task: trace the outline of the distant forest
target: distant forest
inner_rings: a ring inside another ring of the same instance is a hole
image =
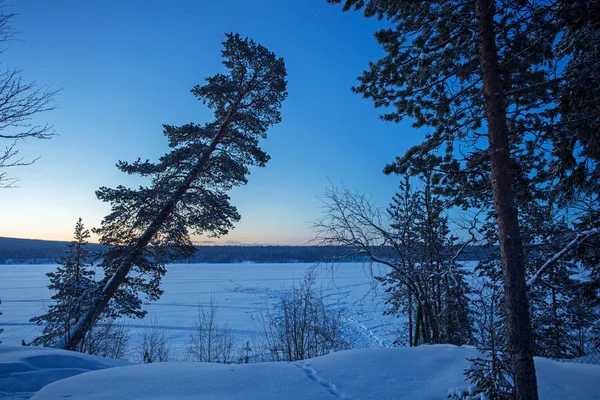
[[[245,262],[262,263],[312,263],[324,261],[362,262],[368,260],[362,256],[342,258],[349,252],[347,248],[340,246],[285,246],[263,245],[217,245],[213,246],[196,246],[197,252],[191,257],[178,261],[180,263],[241,263]],[[68,242],[10,238],[0,237],[0,264],[53,264],[59,259],[65,250]],[[481,260],[497,249],[472,246],[458,259],[465,260]],[[85,246],[92,252],[100,252],[103,248],[101,244],[90,243]]]

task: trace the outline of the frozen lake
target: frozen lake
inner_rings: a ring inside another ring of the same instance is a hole
[[[124,319],[133,340],[150,319],[155,319],[168,334],[177,358],[182,358],[198,312],[198,305],[208,305],[213,295],[217,306],[217,322],[220,326],[227,324],[233,331],[235,340],[240,344],[255,338],[260,329],[256,316],[268,303],[273,304],[281,292],[302,280],[309,268],[314,268],[316,275],[316,288],[321,290],[326,302],[346,309],[345,320],[355,333],[355,347],[374,347],[390,345],[403,325],[403,319],[381,315],[385,308],[382,288],[376,288],[369,274],[369,266],[358,263],[340,264],[333,266],[306,264],[182,264],[170,265],[162,284],[164,293],[160,300],[146,305],[148,314],[144,320],[134,319]],[[48,279],[45,274],[55,269],[56,265],[0,265],[0,296],[2,300],[0,322],[5,331],[0,338],[6,344],[20,344],[22,340],[29,341],[35,337],[40,329],[28,319],[42,313],[46,305],[51,304],[51,292],[47,289]],[[384,274],[385,270],[376,268],[374,272],[377,276]]]

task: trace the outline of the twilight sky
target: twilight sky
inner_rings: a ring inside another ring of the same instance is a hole
[[[70,240],[77,217],[82,217],[87,227],[98,226],[110,206],[97,200],[94,193],[99,186],[136,185],[136,180],[119,172],[115,167],[117,160],[154,159],[169,150],[162,134],[162,124],[202,123],[211,118],[211,112],[190,94],[190,89],[221,69],[220,49],[225,32],[236,32],[249,37],[283,57],[287,65],[289,94],[282,111],[283,122],[270,130],[263,147],[272,157],[266,168],[253,170],[248,184],[230,193],[243,218],[229,235],[216,241],[195,236],[196,243],[303,244],[311,238],[311,223],[320,216],[320,197],[327,186],[342,184],[370,194],[377,203],[385,207],[396,190],[398,178],[381,174],[384,165],[422,139],[422,133],[411,128],[409,123],[395,124],[381,122],[371,102],[349,91],[364,68],[383,54],[372,35],[381,23],[363,18],[359,13],[343,13],[340,6],[327,5],[326,0],[270,0],[176,1],[111,0],[99,2],[75,0],[19,0],[10,10],[19,14],[12,23],[20,35],[0,58],[4,66],[22,69],[24,79],[62,89],[57,110],[39,115],[35,122],[52,124],[58,136],[48,141],[30,140],[19,145],[21,155],[29,159],[42,156],[34,165],[6,171],[21,179],[18,188],[0,190],[0,236],[60,240]]]

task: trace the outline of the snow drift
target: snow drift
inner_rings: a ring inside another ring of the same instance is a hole
[[[32,399],[243,399],[247,400],[264,399],[445,399],[449,389],[469,386],[464,380],[463,371],[468,364],[466,358],[476,356],[475,348],[437,345],[414,348],[385,348],[350,350],[296,363],[223,364],[193,363],[165,363],[138,365],[58,350],[0,346],[0,394],[12,398],[26,398],[27,394],[40,390]],[[600,366],[559,362],[538,358],[536,362],[541,400],[600,399]]]
[[[21,399],[28,399],[36,392],[49,383],[83,373],[96,370],[129,365],[133,364],[125,361],[92,356],[80,353],[39,347],[23,347],[0,345],[0,398]]]

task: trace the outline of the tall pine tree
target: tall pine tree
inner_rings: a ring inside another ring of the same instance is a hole
[[[598,102],[590,101],[591,94],[576,98],[574,89],[589,87],[581,72],[586,69],[596,77],[597,59],[597,25],[593,21],[597,16],[595,3],[575,1],[525,2],[505,2],[493,0],[452,1],[400,0],[328,0],[333,3],[344,3],[344,10],[363,9],[366,15],[388,20],[394,27],[379,30],[375,35],[386,54],[380,60],[371,63],[354,89],[385,110],[382,119],[396,122],[409,116],[417,127],[429,127],[433,129],[422,144],[411,149],[386,169],[386,173],[401,172],[409,166],[419,165],[428,154],[435,153],[442,156],[436,169],[444,173],[449,195],[457,205],[485,209],[495,221],[495,239],[499,245],[503,267],[504,295],[507,311],[508,342],[518,399],[537,399],[537,387],[533,360],[534,350],[527,295],[525,253],[523,247],[520,213],[529,200],[536,200],[548,195],[547,186],[556,183],[552,179],[556,171],[546,168],[556,156],[549,148],[563,149],[564,160],[571,163],[567,175],[585,160],[588,166],[579,170],[595,171],[596,162],[588,156],[597,152],[596,131]],[[576,129],[582,129],[575,147],[555,135],[559,130],[564,130],[563,138],[567,140]],[[589,16],[581,17],[583,9],[590,11]],[[591,256],[594,252],[588,249],[584,254]],[[586,27],[584,35],[578,27]]]
[[[152,184],[133,189],[122,186],[114,188],[100,188],[97,192],[98,198],[111,204],[112,212],[104,218],[101,228],[96,230],[102,243],[108,247],[102,265],[106,273],[101,290],[95,298],[89,311],[73,329],[69,340],[63,344],[65,348],[71,349],[77,346],[98,317],[109,304],[116,312],[136,316],[142,316],[140,293],[145,294],[149,300],[158,298],[162,292],[159,286],[161,278],[165,273],[165,264],[177,257],[187,257],[193,249],[189,236],[192,232],[216,237],[226,234],[241,217],[230,203],[227,191],[236,186],[246,184],[250,166],[264,166],[270,157],[259,147],[259,138],[265,138],[269,128],[281,120],[279,108],[286,97],[286,73],[284,61],[266,48],[236,34],[227,34],[222,55],[227,73],[219,73],[206,79],[206,83],[192,88],[192,94],[214,111],[214,120],[204,124],[192,123],[177,127],[165,124],[164,132],[171,150],[156,162],[138,159],[134,162],[119,162],[117,166],[122,172],[148,177]]]

